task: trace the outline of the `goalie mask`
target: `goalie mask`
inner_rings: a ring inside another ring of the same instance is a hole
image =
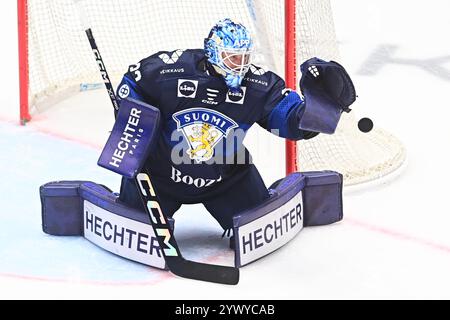
[[[209,62],[213,65],[217,72],[223,76],[228,87],[232,89],[238,89],[241,85],[242,81],[250,66],[251,62],[251,56],[253,44],[249,31],[242,25],[227,18],[218,22],[211,30],[209,36],[205,40],[205,53]]]

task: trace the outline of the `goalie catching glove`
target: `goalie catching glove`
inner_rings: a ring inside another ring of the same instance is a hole
[[[334,133],[341,116],[342,112],[351,112],[350,106],[356,101],[356,94],[353,82],[343,66],[333,61],[328,62],[317,58],[312,58],[303,63],[301,66],[302,77],[300,81],[300,87],[305,98],[305,105],[300,116],[299,128],[305,130],[330,134]]]

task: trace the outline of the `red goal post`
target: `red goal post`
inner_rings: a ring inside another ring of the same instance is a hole
[[[32,119],[29,111],[29,75],[28,52],[28,5],[27,0],[18,0],[18,35],[19,57],[19,70],[20,92],[20,122],[24,124]]]
[[[285,0],[285,72],[285,79],[287,87],[293,90],[297,90],[297,67],[296,28],[296,0]],[[286,140],[286,174],[298,171],[297,148],[297,142]]]

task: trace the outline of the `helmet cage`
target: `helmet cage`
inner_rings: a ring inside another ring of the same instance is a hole
[[[245,75],[248,71],[250,67],[251,63],[253,50],[249,48],[241,48],[237,49],[222,47],[224,46],[217,46],[217,54],[218,60],[217,66],[225,72],[225,73],[230,74],[237,76],[241,76]]]

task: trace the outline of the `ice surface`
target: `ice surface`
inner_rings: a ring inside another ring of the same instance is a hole
[[[2,205],[0,211],[0,298],[30,298],[195,299],[252,298],[256,299],[379,298],[450,298],[450,211],[447,205],[450,155],[448,141],[450,137],[448,92],[450,88],[450,46],[446,38],[450,25],[448,18],[450,3],[444,0],[416,1],[332,1],[343,63],[353,77],[360,97],[353,110],[361,118],[366,116],[401,139],[408,150],[408,163],[398,178],[373,186],[346,190],[344,200],[344,221],[336,225],[306,229],[290,244],[273,254],[241,270],[241,283],[235,288],[177,278],[169,274],[119,258],[98,248],[81,238],[54,238],[41,233],[38,189],[41,184],[53,180],[86,179],[104,183],[117,191],[119,178],[95,166],[102,144],[112,123],[111,110],[90,113],[89,117],[80,117],[93,99],[108,99],[104,96],[93,97],[97,93],[86,93],[40,115],[26,128],[18,126],[18,88],[15,32],[5,33],[1,60],[2,92],[0,114],[0,172],[2,179],[0,190]],[[177,236],[184,252],[189,258],[216,263],[231,264],[233,257],[226,241],[220,239],[220,228],[201,206],[185,206],[177,216]],[[0,13],[4,30],[13,30],[15,26],[15,2],[6,0]],[[268,184],[276,175],[266,166],[262,171]]]

